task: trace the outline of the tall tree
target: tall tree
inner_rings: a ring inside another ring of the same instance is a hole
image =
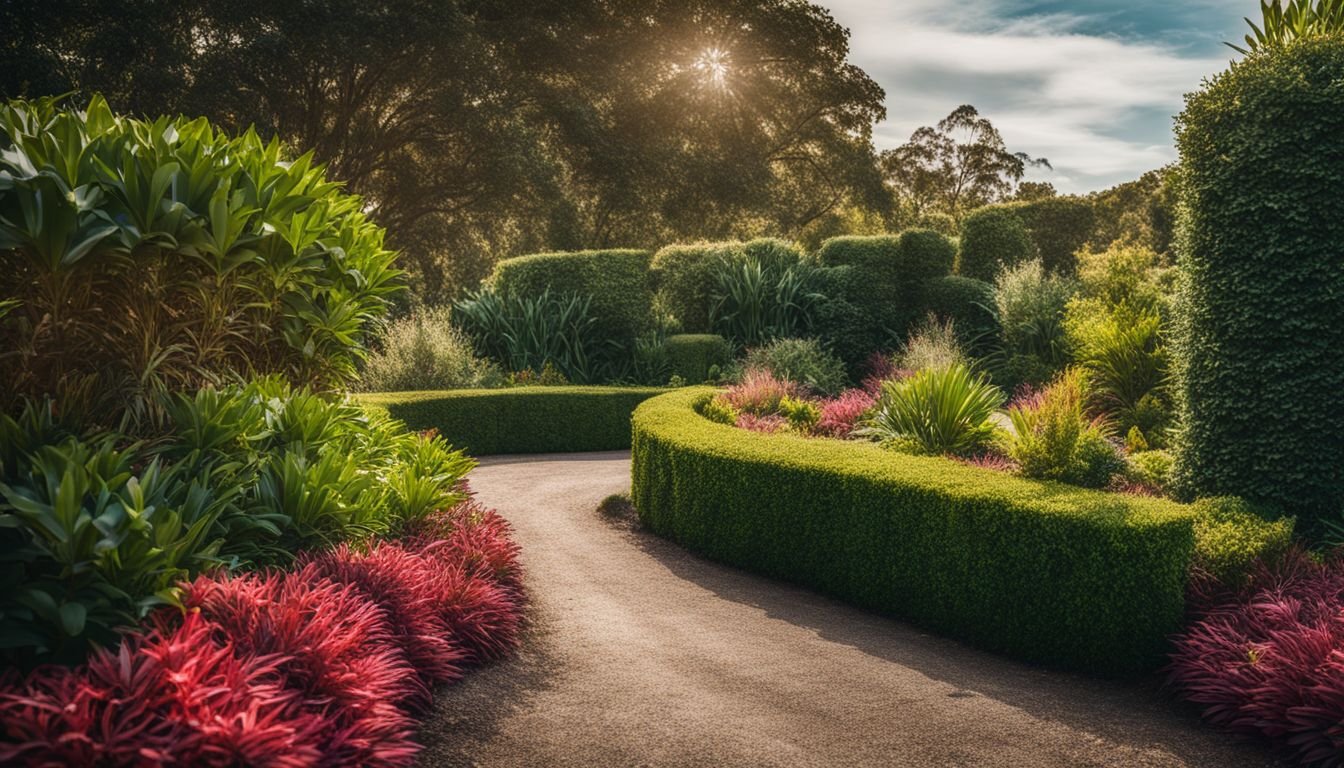
[[[1050,167],[1048,160],[1008,151],[999,131],[971,105],[962,105],[933,127],[925,126],[916,130],[905,145],[882,153],[880,164],[902,214],[910,218],[917,218],[932,213],[945,213],[959,218],[962,213],[1012,196],[1028,167]]]

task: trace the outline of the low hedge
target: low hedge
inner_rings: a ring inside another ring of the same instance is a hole
[[[629,343],[650,324],[652,293],[649,269],[652,255],[649,251],[629,250],[604,250],[534,254],[506,259],[497,263],[490,279],[499,291],[530,297],[539,295],[549,288],[552,293],[573,293],[591,298],[590,309],[596,320],[593,329],[594,337]]]
[[[472,455],[599,451],[628,449],[631,445],[630,416],[638,403],[669,390],[649,387],[589,387],[568,386],[365,394],[355,398],[367,408],[382,410],[414,430],[436,429],[446,441]]]
[[[1116,674],[1151,668],[1161,661],[1168,636],[1181,627],[1187,572],[1195,552],[1192,508],[1160,499],[1112,494],[1028,480],[943,459],[895,454],[876,445],[758,434],[710,422],[695,412],[713,393],[709,388],[691,388],[667,394],[643,403],[633,415],[633,497],[643,522],[652,530],[712,558],[813,587],[863,606],[895,614],[999,652],[1054,665]]]

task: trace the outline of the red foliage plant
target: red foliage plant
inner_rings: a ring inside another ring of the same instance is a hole
[[[79,765],[302,766],[400,766],[412,764],[419,748],[413,741],[411,712],[428,704],[431,685],[457,680],[466,664],[497,658],[517,646],[523,597],[516,547],[508,538],[508,525],[492,512],[469,502],[419,521],[403,543],[374,543],[365,553],[346,546],[303,558],[295,571],[201,576],[185,588],[186,615],[166,610],[153,616],[148,627],[127,633],[117,647],[98,651],[79,669],[45,667],[22,678],[12,671],[0,680],[0,764],[34,766]]]
[[[1294,550],[1273,564],[1261,564],[1244,587],[1234,591],[1214,585],[1207,577],[1197,581],[1191,595],[1197,611],[1194,622],[1176,638],[1168,680],[1183,698],[1202,707],[1205,720],[1233,731],[1266,736],[1303,763],[1337,765],[1344,761],[1344,580],[1344,558],[1339,554],[1319,563],[1303,550]]]
[[[783,430],[788,424],[788,420],[784,416],[776,414],[758,415],[746,412],[741,412],[738,417],[735,424],[737,428],[755,432],[771,434]]]
[[[861,389],[850,389],[833,399],[823,401],[820,405],[821,415],[813,431],[819,435],[837,438],[849,437],[859,423],[873,407],[877,398],[872,392]]]
[[[865,375],[861,383],[861,388],[875,396],[880,395],[882,384],[888,381],[899,381],[912,376],[914,372],[903,368],[899,368],[893,355],[886,353],[872,353],[864,365]]]
[[[782,400],[787,397],[797,399],[804,397],[802,388],[795,383],[779,379],[766,370],[749,370],[743,377],[741,382],[728,388],[723,395],[724,400],[740,413],[761,416],[778,414]]]

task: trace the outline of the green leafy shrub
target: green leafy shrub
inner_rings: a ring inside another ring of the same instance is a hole
[[[1310,534],[1317,517],[1336,514],[1344,494],[1344,431],[1339,428],[1338,394],[1344,390],[1344,328],[1339,301],[1344,294],[1344,222],[1339,205],[1344,188],[1344,39],[1305,39],[1246,58],[1190,96],[1178,122],[1177,141],[1182,159],[1183,226],[1180,253],[1185,276],[1175,354],[1182,426],[1175,444],[1177,486],[1194,496],[1235,495],[1295,514],[1303,531]]]
[[[789,429],[799,434],[810,434],[820,419],[822,410],[816,404],[800,398],[786,397],[780,402],[780,413],[787,421]]]
[[[813,308],[825,297],[816,291],[817,271],[813,265],[804,262],[798,252],[778,244],[749,249],[744,261],[722,261],[717,268],[714,301],[710,314],[712,328],[740,346],[751,347],[776,339],[804,335],[811,329]]]
[[[371,411],[385,413],[417,430],[433,429],[449,443],[474,455],[600,451],[629,449],[630,443],[630,414],[641,401],[668,390],[650,387],[521,387],[498,390],[464,390],[443,392],[385,393],[361,395],[355,400]]]
[[[698,384],[717,379],[732,361],[732,346],[727,340],[720,336],[712,334],[679,334],[668,337],[666,347],[672,373],[690,384]]]
[[[869,444],[750,433],[697,417],[693,409],[715,395],[712,389],[681,389],[643,403],[633,417],[632,496],[644,525],[709,558],[814,588],[862,606],[894,614],[941,632],[1029,660],[1099,672],[1127,672],[1150,669],[1163,662],[1168,636],[1182,625],[1186,577],[1194,546],[1190,508],[1162,499],[1112,494],[1034,481],[933,457],[898,455]]]
[[[1241,585],[1257,562],[1270,561],[1287,551],[1293,542],[1294,518],[1273,519],[1270,511],[1235,497],[1214,497],[1199,500],[1192,506],[1196,514],[1194,529],[1196,543],[1194,565],[1214,576],[1219,583],[1235,589]]]
[[[1045,272],[1039,260],[1033,259],[1003,271],[996,280],[995,305],[1002,347],[994,363],[1000,380],[1005,386],[1038,385],[1050,379],[1068,363],[1070,358],[1064,321],[1066,305],[1075,292],[1075,285],[1071,280]]]
[[[400,391],[434,389],[485,388],[502,385],[504,378],[497,366],[476,356],[472,341],[452,323],[450,310],[445,309],[426,309],[392,322],[383,333],[375,350],[369,354],[358,387],[365,391]]]
[[[630,249],[536,254],[505,259],[496,264],[489,282],[499,293],[533,300],[547,293],[552,296],[577,296],[588,300],[595,337],[615,344],[614,353],[618,356],[631,348],[636,337],[652,326],[651,309],[653,301],[650,272],[651,253]]]
[[[1155,312],[1145,311],[1126,317],[1108,312],[1089,303],[1074,300],[1068,306],[1065,323],[1074,358],[1086,375],[1090,404],[1093,411],[1106,415],[1120,433],[1127,435],[1134,429],[1141,433],[1136,437],[1151,447],[1161,447],[1165,441],[1165,432],[1171,418],[1166,390],[1168,371],[1167,353],[1160,337],[1161,320]]]
[[[1097,252],[1083,251],[1078,254],[1079,261],[1077,275],[1080,297],[1108,310],[1128,317],[1138,314],[1157,314],[1162,317],[1168,313],[1173,287],[1174,270],[1162,266],[1160,255],[1148,248],[1117,242],[1105,250]]]
[[[736,424],[740,414],[724,397],[720,396],[706,400],[698,407],[697,412],[705,418],[716,423],[732,426]]]
[[[922,307],[926,312],[953,324],[962,345],[976,352],[983,352],[994,343],[999,333],[999,328],[995,310],[995,287],[990,283],[959,276],[948,276],[928,281],[924,286]]]
[[[711,244],[675,245],[664,247],[655,254],[651,263],[652,278],[657,288],[658,301],[676,318],[684,332],[694,334],[708,333],[711,328],[710,314],[714,304],[713,296],[718,287],[717,275],[720,263],[745,261],[744,245],[740,243],[715,243]]]
[[[857,433],[878,440],[898,450],[919,454],[969,456],[980,451],[991,442],[997,430],[992,420],[993,413],[1003,404],[1004,396],[984,376],[974,373],[964,364],[955,364],[945,368],[923,370],[904,380],[885,382],[868,425]]]
[[[453,310],[454,321],[470,336],[480,352],[512,372],[543,371],[549,366],[557,370],[566,380],[586,383],[598,377],[596,359],[602,346],[590,300],[577,294],[552,294],[548,288],[531,297],[501,292],[491,286],[485,286],[455,304]]]
[[[779,379],[797,384],[816,394],[829,395],[837,393],[846,386],[847,376],[843,362],[823,348],[817,339],[776,339],[763,346],[749,350],[743,366],[747,371],[756,370],[766,371]]]
[[[954,323],[950,320],[942,320],[931,314],[908,338],[896,361],[896,368],[912,371],[949,368],[955,365],[969,365],[970,361],[962,348]]]
[[[292,381],[321,388],[354,380],[369,330],[385,312],[398,278],[380,228],[367,221],[361,200],[342,192],[307,155],[291,159],[276,140],[266,144],[253,131],[232,139],[202,120],[160,118],[152,123],[114,115],[101,97],[94,96],[86,110],[66,109],[53,100],[0,104],[0,264],[7,278],[0,285],[0,304],[11,307],[0,321],[0,349],[17,351],[22,362],[0,378],[0,410],[15,412],[22,399],[51,396],[69,418],[149,434],[164,424],[163,395],[260,373],[280,373]]]
[[[1115,475],[1124,471],[1126,465],[1116,446],[1109,441],[1110,429],[1107,423],[1088,417],[1085,406],[1086,396],[1082,372],[1071,368],[1043,391],[1011,407],[1008,412],[1013,429],[1005,435],[1005,452],[1019,467],[1024,476],[1037,479],[1054,480],[1085,487],[1100,488],[1107,486]]]
[[[1071,275],[1076,271],[1077,263],[1075,255],[1091,240],[1095,224],[1095,214],[1092,204],[1084,198],[1073,196],[1055,196],[1027,202],[1011,203],[1010,207],[1022,220],[1045,269],[1050,272]]]
[[[286,563],[299,551],[390,532],[463,499],[455,487],[473,463],[434,438],[406,433],[394,421],[367,418],[358,407],[295,390],[273,378],[241,386],[173,396],[160,405],[168,420],[162,435],[152,442],[129,442],[115,433],[83,437],[61,430],[49,416],[49,406],[30,406],[17,420],[0,415],[0,438],[5,446],[0,475],[0,541],[7,561],[6,583],[15,586],[0,595],[4,659],[25,665],[44,660],[74,661],[82,657],[90,643],[107,642],[116,628],[134,623],[156,606],[176,602],[178,582],[208,568],[266,566]]]
[[[872,315],[846,296],[860,296],[862,289],[856,282],[858,274],[855,267],[854,266],[823,267],[817,270],[817,291],[824,297],[813,306],[811,331],[838,357],[844,362],[851,376],[857,376],[869,356],[886,344],[886,331],[873,323]]]
[[[1127,458],[1129,479],[1143,486],[1165,493],[1169,488],[1174,459],[1168,451],[1160,450],[1143,450],[1130,453]]]
[[[1016,211],[1007,206],[993,204],[968,213],[962,223],[956,271],[960,276],[992,282],[1002,271],[1039,257],[1036,248],[1024,223]]]

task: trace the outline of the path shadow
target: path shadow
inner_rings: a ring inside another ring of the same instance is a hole
[[[1163,748],[1191,764],[1206,764],[1211,750],[1223,751],[1231,760],[1218,766],[1285,766],[1291,764],[1274,756],[1264,744],[1203,726],[1195,709],[1172,698],[1156,674],[1129,680],[1101,679],[1020,662],[933,633],[891,617],[852,606],[799,585],[777,581],[701,557],[647,531],[635,521],[606,518],[606,522],[677,577],[708,590],[720,598],[761,610],[767,616],[814,632],[819,638],[847,646],[873,657],[911,669],[954,688],[950,698],[990,697],[1044,720],[1062,723],[1076,730],[1094,733],[1112,742],[1143,748]]]

